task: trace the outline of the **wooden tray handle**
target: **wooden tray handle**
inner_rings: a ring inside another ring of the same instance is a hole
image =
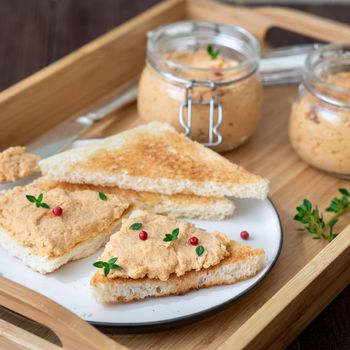
[[[46,326],[56,333],[62,343],[64,350],[79,350],[83,349],[87,350],[116,349],[126,349],[104,335],[95,328],[65,308],[40,294],[0,276],[0,304],[5,307],[22,315]],[[20,348],[20,344],[28,342],[28,332],[21,330],[23,332],[15,332],[15,327],[8,326],[8,323],[0,323],[0,344],[5,344],[5,339],[10,340]],[[45,343],[38,341],[35,348],[38,349],[46,350]]]
[[[265,29],[265,35],[270,28],[277,27],[296,33],[310,37],[318,40],[341,43],[345,43],[350,41],[350,26],[331,20],[297,10],[277,7],[262,7],[260,8],[255,8],[254,11],[263,15],[269,20],[268,26]]]
[[[0,349],[5,350],[21,350],[25,349],[38,350],[63,350],[60,346],[55,345],[48,341],[33,334],[10,323],[0,319]]]

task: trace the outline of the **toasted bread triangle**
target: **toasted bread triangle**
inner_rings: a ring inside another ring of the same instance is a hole
[[[255,249],[231,240],[230,251],[230,255],[220,263],[209,268],[198,271],[191,271],[180,277],[173,274],[167,281],[146,278],[138,279],[128,279],[122,278],[110,279],[97,272],[92,278],[90,283],[92,292],[97,301],[104,303],[122,303],[140,300],[151,297],[157,297],[173,295],[181,295],[191,291],[218,285],[225,285],[248,279],[256,275],[259,271],[263,269],[266,263],[266,257],[265,252],[261,249]]]
[[[139,191],[148,191],[166,194],[185,193],[191,193],[201,196],[209,196],[216,197],[231,196],[243,198],[257,198],[264,199],[268,191],[268,181],[229,161],[213,151],[189,139],[167,124],[158,122],[153,122],[118,134],[84,147],[67,151],[43,160],[39,163],[43,174],[48,176],[52,180],[74,183],[83,183],[106,186],[112,186]]]
[[[110,236],[120,225],[121,217],[129,216],[133,208],[126,200],[116,195],[109,195],[108,201],[101,201],[95,191],[86,190],[76,193],[57,188],[45,190],[40,189],[30,184],[25,186],[15,188],[0,192],[0,246],[12,255],[17,257],[25,264],[34,270],[43,274],[51,272],[70,261],[80,259],[92,254],[107,242]],[[45,202],[52,208],[59,203],[64,213],[56,216],[45,207],[38,208],[25,197],[29,194],[37,198],[42,193]]]
[[[191,290],[217,285],[228,284],[254,276],[264,267],[266,259],[264,250],[252,248],[234,241],[225,235],[217,231],[210,233],[187,222],[170,217],[152,214],[144,211],[132,218],[123,220],[121,229],[112,236],[99,260],[107,262],[114,258],[119,266],[106,272],[104,268],[100,268],[91,281],[92,291],[98,301],[103,302],[127,302],[152,297],[183,294]],[[175,226],[177,231],[176,239],[164,240],[164,232],[171,232]],[[147,233],[146,239],[140,239],[138,234],[133,227],[137,223],[137,231],[142,230]],[[195,247],[191,241],[193,237],[198,239]],[[202,249],[200,254],[198,248]]]

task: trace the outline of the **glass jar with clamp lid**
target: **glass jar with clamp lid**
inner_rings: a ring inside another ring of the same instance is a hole
[[[218,151],[225,151],[233,149],[247,140],[254,132],[257,126],[261,112],[262,98],[262,87],[258,72],[258,68],[260,56],[260,46],[255,37],[241,27],[198,21],[185,21],[162,26],[148,34],[147,56],[146,65],[141,76],[139,88],[138,105],[139,114],[145,122],[156,120],[167,122],[193,139]]]

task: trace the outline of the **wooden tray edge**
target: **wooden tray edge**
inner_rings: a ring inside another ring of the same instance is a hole
[[[177,5],[186,2],[186,0],[167,0],[132,18],[106,33],[101,35],[77,49],[43,68],[11,86],[0,92],[0,104],[1,104],[8,99],[37,84],[46,79],[54,74],[58,73],[67,68],[73,63],[79,61],[84,57],[92,54],[98,51],[101,47],[110,43],[130,30],[130,27],[135,27],[147,21],[148,17],[153,17],[160,13]]]
[[[265,342],[274,347],[278,345],[285,344],[298,334],[313,317],[337,295],[348,283],[349,269],[345,269],[348,263],[350,247],[344,236],[349,236],[349,226],[335,240],[324,249],[286,284],[247,321],[222,344],[222,349],[235,347],[239,344],[247,348],[261,348]],[[30,86],[44,79],[48,76],[47,72],[53,67],[58,70],[70,62],[68,58],[73,59],[76,51],[53,64],[4,91],[0,95],[0,103],[9,96],[13,97]],[[318,295],[322,292],[326,294],[317,306],[317,310],[311,309],[303,314],[303,318],[299,323],[300,311],[289,310],[290,307],[299,308],[309,306],[302,297],[305,292],[310,294],[312,300],[314,295]],[[319,281],[332,282],[328,291],[323,291],[324,287],[315,287],[314,283]],[[169,7],[174,4],[187,2],[185,0],[170,0],[160,5]],[[323,260],[325,252],[333,253],[333,249],[335,254],[327,265]],[[87,54],[86,47],[100,40],[101,37],[77,50],[83,54]],[[334,274],[335,264],[342,264],[343,268],[339,274]],[[290,333],[282,335],[283,331],[294,324],[295,325]],[[281,313],[286,310],[290,311],[287,321]],[[116,34],[115,30],[102,36],[108,39],[110,35]],[[290,296],[289,288],[295,286],[296,288]],[[292,15],[290,19],[296,22]],[[298,283],[305,277],[303,283]],[[284,13],[289,11],[283,8]],[[287,295],[288,299],[282,300]],[[342,246],[342,242],[347,245]],[[294,293],[297,289],[298,293]]]
[[[219,348],[223,350],[235,348],[240,349],[258,349],[262,348],[279,349],[291,342],[322,309],[331,302],[336,295],[350,283],[350,224],[341,233],[341,234],[323,249],[276,293],[235,332]]]

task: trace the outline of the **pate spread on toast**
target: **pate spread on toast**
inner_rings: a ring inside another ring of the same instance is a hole
[[[88,190],[76,192],[69,192],[58,188],[45,191],[41,190],[34,186],[16,187],[5,192],[0,198],[0,229],[6,232],[21,246],[30,248],[31,254],[55,257],[62,256],[81,242],[86,241],[109,229],[122,215],[129,206],[128,202],[113,195],[109,195],[107,200],[101,200],[97,192]],[[26,194],[36,197],[43,193],[43,200],[51,209],[39,207],[27,199]],[[63,211],[62,215],[56,216],[52,214],[52,208],[57,206],[61,207]]]
[[[11,147],[7,149],[0,153],[0,183],[14,181],[40,171],[38,163],[41,157],[31,154],[25,152],[26,148],[24,147],[17,146],[15,147]]]
[[[105,248],[100,260],[107,261],[112,258],[118,257],[118,263],[122,268],[122,270],[111,270],[108,275],[108,278],[128,277],[134,279],[146,277],[153,279],[167,280],[172,273],[178,276],[182,276],[187,272],[193,270],[199,271],[204,268],[208,268],[217,264],[222,260],[229,255],[228,249],[230,244],[230,239],[226,236],[218,232],[208,233],[202,229],[196,228],[193,224],[170,217],[148,213],[149,212],[142,212],[135,217],[127,219],[123,219],[121,229],[111,237]],[[197,237],[204,250],[200,256],[196,252],[196,247],[189,243],[189,239],[193,236]],[[172,233],[176,228],[178,231],[178,235],[175,240],[167,241],[163,240],[166,234]],[[146,240],[141,240],[138,233],[142,230],[146,232],[148,236]],[[136,223],[141,228],[133,230],[131,225]]]

